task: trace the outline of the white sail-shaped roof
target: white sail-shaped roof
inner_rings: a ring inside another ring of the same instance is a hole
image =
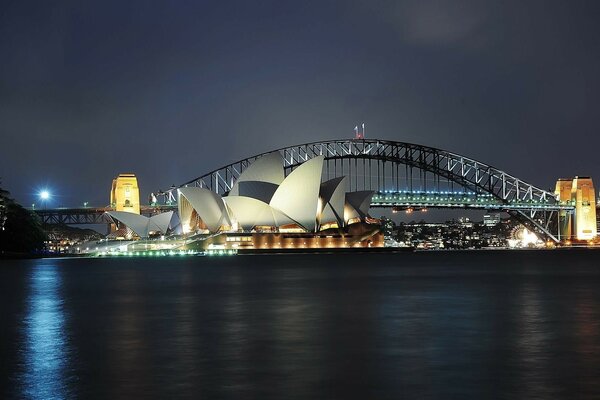
[[[350,192],[346,193],[346,201],[352,205],[358,211],[364,216],[367,215],[371,204],[372,198],[374,191],[356,191],[354,192]]]
[[[136,234],[138,236],[142,238],[148,237],[148,222],[149,218],[141,215],[129,212],[119,211],[107,211],[107,214],[115,220],[123,224]]]
[[[265,198],[272,196],[277,186],[282,183],[285,177],[280,153],[277,151],[265,155],[257,159],[249,166],[245,169],[234,184],[229,194],[232,195],[238,195],[257,198]],[[262,185],[247,185],[251,182],[260,182],[265,183]],[[268,196],[262,190],[270,192]],[[254,192],[259,189],[257,197]]]
[[[150,232],[154,231],[158,231],[164,234],[166,233],[170,225],[174,213],[173,211],[169,211],[159,214],[155,215],[149,218],[148,225],[148,231]]]
[[[344,220],[346,225],[348,224],[350,220],[361,217],[359,213],[353,206],[346,202],[344,206]]]
[[[294,224],[301,225],[296,221],[295,221],[290,217],[283,212],[275,208],[271,207],[271,208],[276,224],[277,227],[285,225]]]
[[[374,191],[357,191],[355,192],[349,192],[345,194],[344,218],[346,222],[350,219],[359,217],[362,218],[367,217]]]
[[[320,204],[321,208],[319,214],[319,223],[337,222],[340,227],[344,225],[344,213],[345,195],[346,177],[338,177],[322,183],[320,187]]]
[[[238,182],[236,189],[239,196],[251,197],[264,202],[269,203],[273,195],[279,186],[270,182],[252,181]]]
[[[274,208],[279,210],[292,219],[308,231],[315,231],[318,206],[320,185],[324,156],[318,156],[303,163],[290,173],[280,185],[270,201],[270,205]]]
[[[148,237],[150,232],[160,232],[164,234],[167,233],[173,214],[173,211],[162,213],[151,217],[147,217],[134,213],[119,211],[107,211],[107,213],[110,217],[126,226],[138,236],[142,238]]]
[[[217,194],[205,188],[191,187],[178,188],[178,199],[179,215],[183,227],[191,228],[193,223],[192,218],[194,210],[210,232],[217,232],[222,225],[230,225],[225,205],[221,197]]]
[[[275,210],[268,204],[259,200],[250,197],[240,196],[228,196],[223,198],[231,213],[231,219],[237,222],[239,226],[245,230],[250,230],[256,226],[276,226],[295,223],[295,222],[277,210]]]

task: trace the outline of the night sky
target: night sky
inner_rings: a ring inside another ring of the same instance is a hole
[[[48,206],[108,205],[111,179],[121,172],[137,173],[144,201],[149,192],[184,182],[238,159],[280,147],[313,141],[352,137],[355,124],[365,121],[368,137],[420,143],[457,152],[493,165],[543,188],[553,188],[557,176],[592,175],[600,187],[600,134],[600,1],[364,1],[213,1],[96,1],[17,1],[0,2],[0,174],[3,188],[10,190],[16,199],[29,207],[44,186],[55,195]]]

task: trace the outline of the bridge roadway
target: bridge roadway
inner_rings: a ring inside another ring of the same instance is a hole
[[[527,210],[535,209],[539,210],[556,211],[561,210],[570,211],[574,210],[574,206],[570,204],[560,204],[553,201],[548,201],[531,199],[511,200],[507,203],[488,193],[455,192],[445,191],[407,192],[384,191],[382,192],[376,192],[372,199],[371,207],[382,207],[405,208],[417,207],[434,208],[444,208],[459,209],[463,208],[502,211]]]
[[[114,211],[115,209],[111,207],[82,207],[80,208],[67,208],[37,209],[33,210],[41,219],[43,224],[61,224],[72,225],[95,224],[107,224],[112,222],[109,217],[105,214],[108,211]],[[142,215],[149,216],[168,211],[177,209],[177,205],[159,205],[153,206],[147,205],[141,207],[140,211]]]
[[[372,199],[371,207],[378,208],[398,208],[402,209],[417,208],[473,209],[502,211],[529,210],[533,208],[539,210],[556,211],[560,210],[571,211],[575,208],[571,205],[561,205],[554,202],[546,202],[538,200],[513,200],[508,204],[490,194],[480,194],[465,192],[435,191],[417,192],[408,192],[380,191],[375,193]],[[67,208],[39,209],[33,210],[41,217],[43,224],[65,224],[69,225],[90,224],[106,224],[111,222],[104,212],[115,210],[110,207],[86,207],[82,208]],[[176,210],[178,206],[172,205],[151,205],[141,206],[141,215],[151,216],[165,211]]]

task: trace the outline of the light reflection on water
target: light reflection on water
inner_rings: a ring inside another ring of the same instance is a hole
[[[518,331],[517,341],[518,367],[521,371],[520,375],[520,385],[523,398],[556,398],[556,390],[550,377],[547,368],[549,364],[549,358],[552,351],[550,337],[551,333],[546,327],[548,323],[548,314],[544,308],[537,285],[528,282],[521,291],[519,308],[520,312],[517,323]]]
[[[66,375],[69,369],[69,362],[68,337],[65,331],[64,298],[61,292],[61,275],[59,269],[51,259],[31,269],[29,286],[30,292],[24,324],[26,336],[25,348],[23,353],[24,359],[24,372],[22,393],[24,398],[40,399],[69,398],[69,393]]]

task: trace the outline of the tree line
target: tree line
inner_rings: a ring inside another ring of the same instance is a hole
[[[34,255],[43,252],[44,246],[45,235],[40,218],[34,212],[27,210],[10,197],[10,192],[0,187],[0,257],[6,257],[22,255]]]

